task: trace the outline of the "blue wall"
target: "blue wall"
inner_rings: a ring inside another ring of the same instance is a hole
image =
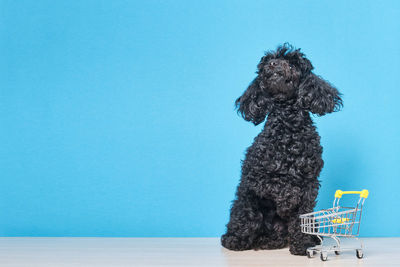
[[[286,41],[302,49],[312,61],[317,73],[334,83],[344,95],[344,111],[316,119],[324,148],[325,167],[321,175],[322,187],[320,192],[318,208],[330,206],[335,189],[370,189],[362,230],[363,236],[400,236],[399,190],[400,184],[400,110],[398,102],[400,97],[400,1],[253,1],[203,1],[45,1],[4,1],[0,3],[0,236],[218,236],[224,231],[230,205],[240,174],[240,161],[246,148],[261,129],[246,122],[235,113],[233,103],[253,78],[257,63],[264,52]]]

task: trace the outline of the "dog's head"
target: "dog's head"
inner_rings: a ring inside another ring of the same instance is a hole
[[[239,113],[241,113],[244,119],[252,122],[256,125],[262,122],[271,111],[280,104],[290,103],[290,105],[296,105],[300,108],[321,116],[334,111],[339,110],[342,105],[342,100],[337,89],[327,82],[313,73],[313,67],[311,63],[299,49],[295,49],[288,43],[278,47],[276,51],[266,53],[258,65],[257,76],[252,82],[242,96],[237,99],[235,103]]]

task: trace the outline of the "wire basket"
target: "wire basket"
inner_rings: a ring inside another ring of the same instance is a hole
[[[356,249],[356,255],[359,259],[363,257],[363,244],[357,237],[359,233],[361,221],[361,217],[364,203],[369,194],[368,190],[356,191],[345,191],[337,190],[335,193],[335,197],[332,208],[300,215],[301,225],[301,231],[306,234],[315,235],[320,239],[321,245],[313,247],[307,249],[307,255],[312,258],[316,253],[320,253],[321,260],[326,261],[328,252],[333,251],[338,255],[342,250]],[[343,194],[359,194],[360,197],[355,207],[342,207],[338,204]],[[354,248],[345,248],[340,246],[340,237],[354,238],[358,240],[361,246]],[[336,245],[332,246],[328,246],[324,245],[323,237],[329,237],[333,239]]]

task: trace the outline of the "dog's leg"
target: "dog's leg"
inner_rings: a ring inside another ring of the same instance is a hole
[[[260,229],[263,225],[263,215],[260,209],[258,198],[251,194],[243,194],[238,196],[236,200],[235,200],[231,209],[230,220],[227,226],[227,232],[221,238],[221,243],[225,248],[236,251],[253,249]]]
[[[289,247],[290,253],[294,255],[306,255],[306,252],[307,248],[312,247],[318,244],[319,240],[316,236],[312,235],[305,234],[301,232],[299,214],[297,215],[292,217],[289,222],[289,242],[290,246]]]
[[[272,219],[272,221],[268,220],[268,221],[264,220],[263,232],[257,239],[256,245],[257,243],[256,249],[278,249],[286,247],[288,244],[288,223],[275,214]]]
[[[277,211],[278,215],[282,218],[289,219],[293,214],[298,209],[301,204],[302,199],[301,198],[302,194],[301,188],[293,186],[289,184],[287,184],[287,185],[279,187],[279,190],[275,190],[272,195],[277,204]]]
[[[289,234],[290,252],[295,255],[306,255],[306,250],[308,247],[312,247],[316,245],[320,242],[316,236],[312,235],[305,234],[301,232],[300,221],[299,215],[302,214],[312,212],[315,206],[315,200],[317,196],[317,190],[312,189],[302,195],[302,201],[300,206],[297,212],[293,213],[289,220],[289,228],[288,226]]]

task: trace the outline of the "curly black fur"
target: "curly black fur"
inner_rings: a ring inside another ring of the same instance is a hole
[[[258,125],[268,116],[267,121],[262,131],[247,150],[245,159],[242,164],[241,180],[231,210],[227,231],[221,238],[222,246],[232,250],[265,249],[283,248],[289,244],[291,253],[297,255],[305,255],[307,247],[315,245],[318,241],[314,236],[302,234],[300,230],[299,214],[313,211],[320,186],[318,177],[323,166],[320,138],[310,116],[310,112],[320,116],[339,110],[342,106],[342,100],[337,89],[327,82],[313,73],[313,66],[303,53],[285,43],[275,51],[266,53],[258,65],[257,76],[242,95],[235,102],[237,109],[244,119]]]

